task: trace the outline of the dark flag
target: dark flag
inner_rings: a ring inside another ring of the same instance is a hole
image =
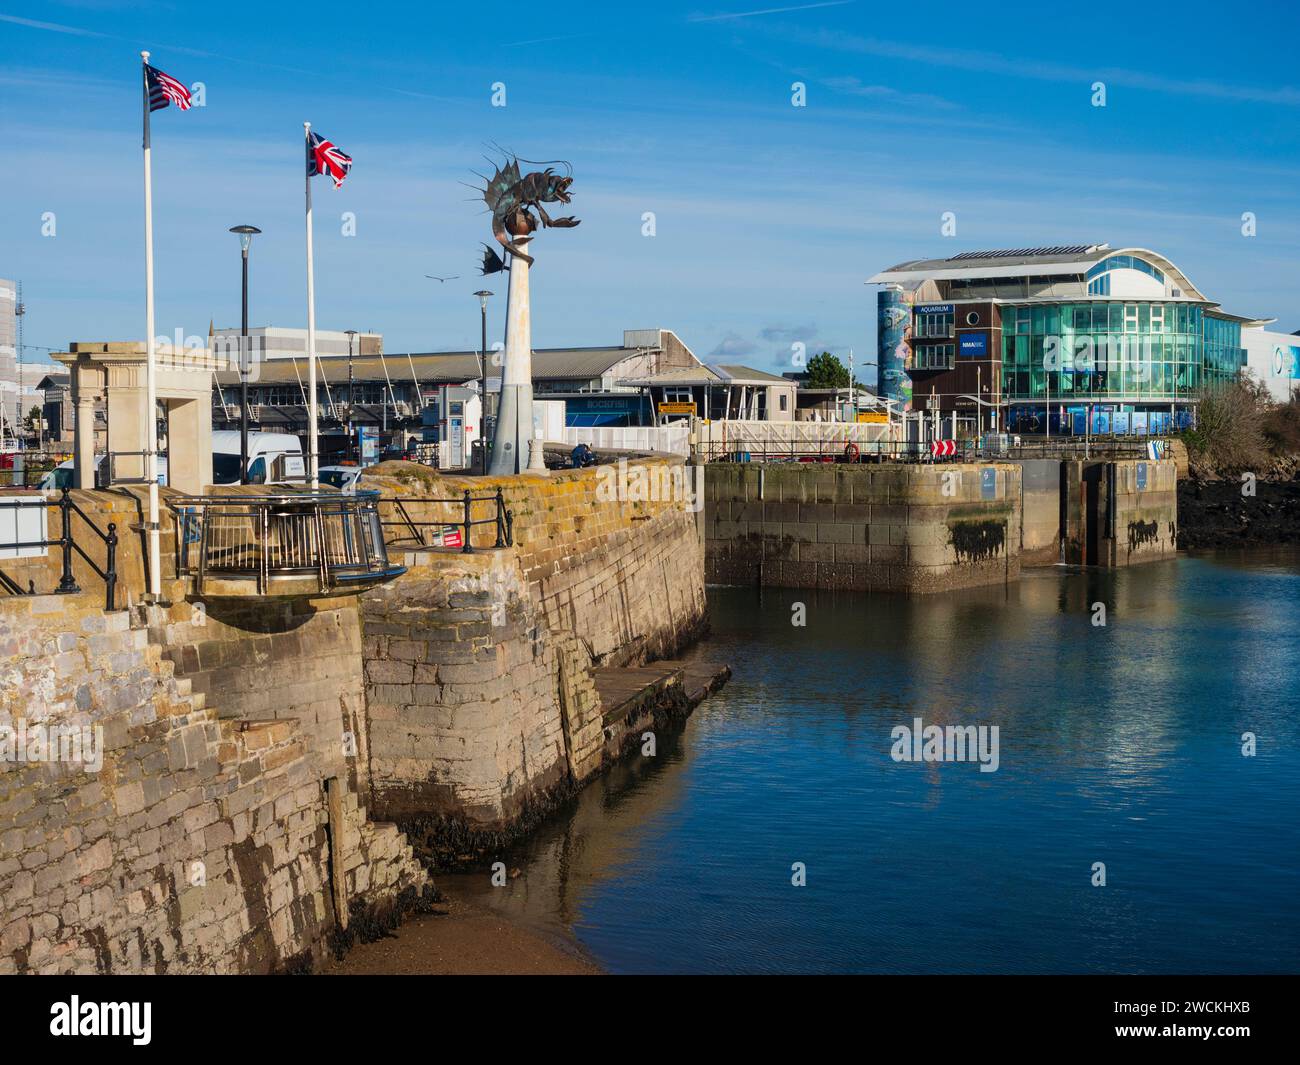
[[[146,64],[145,68],[149,93],[149,110],[154,111],[164,108],[173,102],[182,112],[192,107],[191,93],[183,84],[160,70]]]

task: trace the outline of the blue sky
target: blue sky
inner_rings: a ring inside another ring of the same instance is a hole
[[[477,346],[476,252],[489,227],[468,183],[494,143],[532,159],[571,159],[579,229],[541,234],[533,280],[534,346],[616,344],[624,328],[670,327],[702,358],[787,370],[792,341],[875,363],[874,291],[863,280],[899,260],[982,248],[1099,241],[1157,248],[1228,309],[1300,330],[1300,77],[1293,63],[1299,16],[1286,4],[1077,5],[896,5],[758,0],[704,0],[691,4],[188,4],[91,0],[19,5],[0,0],[0,131],[6,150],[0,212],[0,275],[24,281],[28,344],[62,348],[71,340],[136,338],[143,334],[143,263],[138,50],[179,80],[206,84],[206,107],[153,115],[158,334],[206,334],[209,323],[238,325],[238,247],[228,227],[247,221],[265,230],[252,250],[252,324],[305,325],[301,122],[306,119],[356,159],[343,190],[315,178],[318,326],[383,331],[389,352]],[[501,339],[505,283],[498,276],[489,333]],[[807,107],[791,107],[792,82],[807,85]],[[957,236],[941,237],[941,215],[955,212]],[[1091,106],[1093,81],[1106,83],[1106,107]],[[492,83],[506,83],[506,107],[492,107]],[[342,212],[356,213],[356,236],[341,235]],[[1241,215],[1257,216],[1257,236],[1242,236]],[[656,236],[641,235],[644,212],[655,212]],[[56,236],[41,236],[44,213],[55,213]],[[461,275],[441,285],[423,275]]]

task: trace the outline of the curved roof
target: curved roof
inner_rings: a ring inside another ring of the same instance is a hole
[[[967,252],[946,258],[905,261],[873,276],[866,283],[911,282],[929,280],[961,279],[1084,274],[1099,262],[1112,256],[1126,254],[1140,256],[1172,278],[1186,297],[1210,302],[1181,270],[1166,257],[1149,249],[1134,247],[1112,248],[1105,243],[1086,245],[1070,245],[1002,251]]]
[[[1108,249],[1100,258],[1108,258],[1115,255],[1136,255],[1162,270],[1168,276],[1173,278],[1184,295],[1209,302],[1207,298],[1173,262],[1166,257],[1149,249],[1134,247],[1124,247],[1115,249]]]

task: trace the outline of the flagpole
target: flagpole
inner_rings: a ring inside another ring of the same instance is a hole
[[[313,264],[313,236],[311,182],[310,166],[304,168],[306,189],[306,253],[307,275],[307,326],[309,446],[309,474],[310,486],[313,491],[318,489],[318,449],[316,375],[314,283]],[[304,122],[304,141],[308,159],[310,155],[310,122]]]
[[[155,602],[160,598],[160,551],[157,452],[158,446],[156,409],[157,405],[152,206],[150,125],[150,98],[147,69],[150,53],[142,50],[143,114],[143,156],[145,219],[146,313],[146,389],[145,414],[147,430],[146,475],[148,487],[149,594]]]

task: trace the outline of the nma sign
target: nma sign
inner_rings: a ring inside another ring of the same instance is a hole
[[[988,349],[988,334],[984,332],[964,333],[959,335],[959,355],[963,357],[973,357],[986,356]]]

